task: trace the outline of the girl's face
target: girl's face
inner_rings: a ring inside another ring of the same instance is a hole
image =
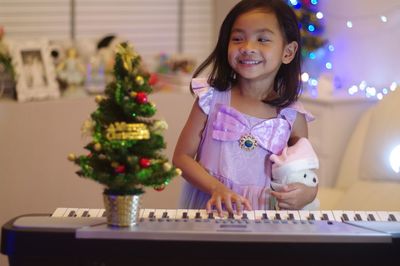
[[[242,78],[254,80],[273,79],[278,71],[282,63],[288,64],[292,60],[297,49],[297,43],[293,42],[287,45],[281,30],[276,17],[274,13],[260,10],[254,10],[243,14],[238,17],[232,27],[228,49],[228,61],[233,70]]]

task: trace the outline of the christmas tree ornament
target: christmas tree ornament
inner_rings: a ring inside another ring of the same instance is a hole
[[[151,160],[148,158],[140,158],[139,163],[139,164],[142,168],[146,168],[150,167],[151,163]]]
[[[138,76],[135,78],[135,82],[140,86],[142,86],[144,83],[144,78],[142,76]]]
[[[113,168],[117,168],[119,165],[119,163],[114,161],[114,162],[111,163],[111,165]]]
[[[119,54],[122,60],[124,68],[129,72],[127,73],[132,73],[133,71],[133,66],[132,61],[133,63],[134,58],[138,56],[131,45],[129,45],[129,44],[125,46],[120,44],[120,45],[117,46],[117,54]]]
[[[182,174],[182,173],[181,169],[177,168],[175,169],[175,173],[177,176],[181,176]]]
[[[105,97],[101,95],[96,95],[95,98],[95,102],[99,104],[100,103],[105,99]]]
[[[158,191],[159,192],[164,190],[166,186],[165,184],[160,184],[162,185],[158,185],[154,186],[154,190]]]
[[[106,136],[108,140],[138,140],[149,139],[150,137],[150,133],[146,124],[142,123],[132,123],[120,122],[116,122],[114,123],[109,125],[107,129],[106,130]]]
[[[125,166],[124,165],[120,165],[116,167],[115,170],[116,173],[121,173],[119,174],[124,173],[125,173]]]
[[[151,86],[155,85],[158,81],[158,77],[157,74],[153,73],[152,73],[149,78],[149,82],[148,80],[150,86]]]
[[[98,152],[101,151],[102,147],[103,146],[99,143],[97,141],[94,145],[94,150]]]
[[[168,129],[168,125],[166,121],[164,120],[157,120],[157,122],[156,120],[152,126],[152,130],[155,132],[160,133],[165,130]]]
[[[166,162],[163,164],[163,169],[166,171],[170,171],[172,169],[172,165],[170,163]]]
[[[148,102],[147,95],[145,92],[138,92],[135,98],[136,102],[140,104],[143,104]]]
[[[68,155],[68,160],[71,161],[75,161],[77,157],[76,156],[75,154],[71,153],[69,154]]]
[[[133,91],[129,93],[129,94],[131,98],[135,98],[137,96],[137,92]]]

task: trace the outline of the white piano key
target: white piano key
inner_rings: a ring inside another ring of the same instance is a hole
[[[305,221],[307,221],[309,217],[309,211],[307,210],[299,210],[298,213],[299,211],[300,220]]]
[[[140,210],[139,215],[139,219],[142,219],[144,214],[145,209],[140,209],[139,212]]]
[[[106,210],[104,209],[99,209],[99,210],[96,217],[105,217],[106,213],[105,214]]]
[[[355,221],[354,216],[354,211],[342,210],[334,210],[332,211],[336,221],[341,222],[342,222],[346,221],[345,216],[347,216],[349,222],[350,221]]]
[[[265,211],[269,220],[275,220],[275,216],[277,212],[274,210],[267,210]]]
[[[58,208],[52,213],[51,217],[64,217],[64,215],[68,208]]]
[[[162,219],[165,212],[165,209],[155,209],[155,210],[154,214],[156,219]]]

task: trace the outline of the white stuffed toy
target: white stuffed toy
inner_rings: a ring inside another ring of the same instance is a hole
[[[302,183],[308,186],[315,187],[318,183],[318,178],[313,169],[318,169],[319,165],[318,159],[309,141],[305,138],[301,138],[295,145],[285,148],[280,155],[271,154],[270,159],[273,163],[272,168],[272,172],[271,189],[275,191],[281,191],[286,184],[295,183]],[[310,203],[303,208],[305,210],[315,210],[319,209],[319,203],[318,199],[314,199],[314,201]],[[271,196],[270,205],[271,209],[279,209],[276,199]]]

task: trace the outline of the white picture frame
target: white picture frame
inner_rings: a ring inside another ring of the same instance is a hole
[[[20,40],[11,44],[11,53],[16,76],[16,89],[17,99],[19,102],[23,102],[35,100],[40,100],[48,98],[56,98],[60,97],[60,93],[59,86],[56,79],[55,68],[51,59],[50,53],[49,42],[46,40],[30,41],[32,40],[26,41]]]

